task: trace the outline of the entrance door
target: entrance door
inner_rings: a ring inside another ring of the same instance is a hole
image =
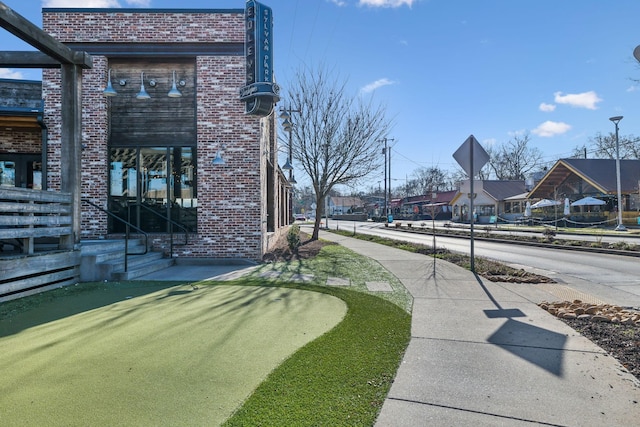
[[[111,148],[110,200],[109,202],[110,210],[118,216],[147,232],[166,233],[170,232],[169,218],[191,231],[196,231],[196,220],[197,196],[195,190],[195,165],[193,161],[193,149],[189,147],[139,147],[135,148]],[[109,231],[113,233],[125,232],[125,225],[121,221],[110,220]],[[183,231],[177,227],[173,231]]]
[[[166,147],[142,147],[140,151],[141,179],[141,189],[140,200],[144,208],[139,212],[141,221],[144,230],[152,232],[168,232],[168,223],[164,218],[170,217],[170,204],[172,200],[171,193],[171,182],[169,171],[169,157],[168,153],[170,149]]]

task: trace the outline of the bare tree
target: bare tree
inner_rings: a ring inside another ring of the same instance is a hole
[[[460,188],[461,183],[468,179],[467,173],[459,166],[456,166],[452,172],[450,172],[450,181],[449,186],[451,190],[458,189]],[[480,179],[485,179],[484,177]]]
[[[610,133],[606,135],[599,133],[595,137],[589,138],[590,148],[593,152],[596,158],[615,159],[616,157],[616,142],[614,133]],[[640,138],[632,135],[630,136],[619,136],[619,151],[621,159],[640,159]]]
[[[407,195],[420,195],[427,194],[433,191],[444,191],[447,187],[449,179],[447,172],[434,165],[433,167],[422,167],[414,171],[411,181],[411,194]]]
[[[493,146],[487,146],[483,147],[489,156],[490,161],[486,165],[482,167],[478,173],[478,178],[481,180],[489,180],[492,176],[494,169],[501,169],[501,166],[497,166],[501,160],[498,149]],[[459,172],[467,179],[468,177],[464,171],[460,167]]]
[[[542,163],[542,153],[538,148],[529,146],[530,138],[529,134],[515,136],[508,142],[497,147],[492,147],[490,151],[490,157],[489,164],[497,179],[504,180],[525,179],[528,174],[539,169]]]
[[[326,197],[334,186],[342,184],[354,184],[371,173],[378,170],[384,164],[384,158],[381,154],[381,140],[388,135],[390,123],[385,116],[385,108],[358,97],[349,96],[346,92],[346,82],[331,77],[325,67],[314,70],[304,68],[297,72],[295,79],[288,90],[291,107],[300,111],[295,118],[291,136],[292,144],[291,150],[293,158],[310,178],[316,197],[316,204],[319,210],[324,207]],[[312,239],[318,238],[321,217],[317,214]]]
[[[572,153],[569,157],[569,158],[580,159],[586,159],[588,154],[587,153],[587,149],[586,145],[581,145],[583,146],[577,146],[573,149]]]

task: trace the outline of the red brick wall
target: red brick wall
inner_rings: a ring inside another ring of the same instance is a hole
[[[34,154],[41,153],[42,147],[41,130],[23,130],[16,128],[11,130],[7,129],[2,129],[2,140],[0,143],[0,153],[11,153]]]
[[[260,118],[244,115],[244,105],[238,100],[238,89],[244,85],[244,58],[240,56],[201,56],[196,58],[197,76],[198,234],[191,237],[191,245],[175,247],[175,254],[186,257],[240,258],[257,260],[262,256],[266,228],[265,195],[261,183],[265,163],[262,158]],[[78,13],[77,9],[72,12],[43,12],[43,29],[62,42],[164,42],[244,42],[244,18],[242,13],[198,13],[108,12],[89,9]],[[82,194],[100,205],[106,206],[108,190],[108,99],[102,95],[108,67],[108,58],[94,55],[93,68],[83,73],[83,139]],[[43,72],[43,96],[45,100],[45,119],[49,129],[49,168],[48,181],[51,189],[59,188],[60,148],[60,83],[58,69]],[[106,218],[92,210],[83,213],[82,238],[93,238],[106,235]],[[214,166],[210,163],[224,144],[223,157],[227,164]],[[154,235],[155,246],[168,248],[168,236]]]

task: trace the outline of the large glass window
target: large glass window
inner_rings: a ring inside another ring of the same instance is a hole
[[[42,190],[42,161],[40,155],[30,154],[0,154],[0,186],[18,187],[27,188],[38,190]]]
[[[112,147],[110,151],[110,177],[109,208],[114,214],[147,232],[162,233],[171,232],[171,224],[168,219],[180,224],[190,231],[195,232],[197,228],[197,220],[196,211],[197,207],[195,147]],[[109,232],[116,233],[125,232],[125,224],[110,217],[109,224]],[[173,232],[182,232],[181,228],[173,226]]]
[[[475,209],[477,215],[482,216],[491,216],[495,215],[495,205],[479,205],[473,208]]]

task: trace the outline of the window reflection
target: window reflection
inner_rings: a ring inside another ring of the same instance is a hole
[[[148,232],[162,233],[171,231],[171,225],[166,218],[170,218],[195,233],[197,224],[196,212],[197,202],[195,183],[195,150],[191,147],[127,147],[127,148],[111,148],[110,199],[109,206],[113,213]],[[121,221],[111,220],[109,226],[110,232],[125,232],[125,226]],[[174,227],[174,232],[181,232],[180,227]]]

